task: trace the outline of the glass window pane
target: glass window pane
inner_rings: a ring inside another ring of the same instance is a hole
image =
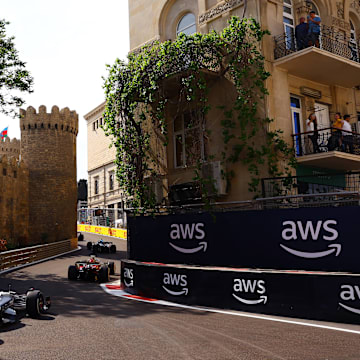
[[[192,34],[196,32],[196,19],[194,14],[190,13],[186,14],[185,14],[180,21],[177,27],[177,35],[182,32],[188,35]]]
[[[181,32],[185,34],[186,35],[191,35],[195,33],[196,33],[196,25],[194,24],[189,27],[179,32],[179,33]]]
[[[175,156],[176,162],[175,167],[178,167],[183,166],[183,142],[182,135],[177,135],[175,139]]]
[[[292,5],[291,0],[284,0],[284,2],[285,4]]]
[[[286,13],[290,15],[292,15],[292,9],[286,6],[284,6],[283,9],[284,13]]]
[[[293,97],[291,97],[291,107],[300,108],[300,99]]]
[[[188,166],[195,165],[197,161],[201,158],[201,139],[199,126],[190,130],[188,130],[185,136],[185,143],[186,165]]]
[[[284,16],[283,21],[285,24],[293,25],[293,20],[285,17]]]

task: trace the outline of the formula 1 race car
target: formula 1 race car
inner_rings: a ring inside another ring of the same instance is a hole
[[[68,279],[71,280],[78,280],[76,279],[89,280],[103,282],[108,282],[110,279],[110,275],[115,274],[115,262],[108,262],[102,263],[92,254],[89,259],[80,261],[76,261],[75,265],[70,265],[68,269]]]
[[[90,242],[87,243],[87,247],[89,251],[90,250],[95,253],[97,252],[104,253],[116,253],[116,245],[115,245],[111,242],[106,242],[101,239],[97,242],[96,243]]]
[[[38,318],[49,309],[51,304],[50,297],[44,297],[41,291],[31,288],[24,294],[18,294],[14,291],[11,291],[11,285],[9,285],[8,291],[0,291],[0,323],[12,323],[16,322],[18,314],[25,311],[31,318]]]

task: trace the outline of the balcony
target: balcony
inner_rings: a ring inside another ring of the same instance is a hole
[[[316,133],[312,132],[299,133],[293,135],[295,152],[298,163],[304,165],[332,169],[345,171],[356,170],[360,170],[360,134],[354,132],[340,131],[335,128],[327,128],[318,130]]]
[[[274,50],[275,66],[288,71],[292,75],[328,85],[337,85],[349,88],[360,85],[360,63],[359,52],[360,44],[356,43],[344,33],[336,31],[334,28],[322,25],[319,47],[311,46],[301,50],[297,50],[297,44],[294,35],[290,34],[283,34],[274,37],[275,46]]]

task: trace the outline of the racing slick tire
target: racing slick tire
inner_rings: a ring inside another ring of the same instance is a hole
[[[110,253],[116,253],[116,245],[111,245],[110,248]]]
[[[113,262],[109,262],[109,265],[108,266],[110,270],[110,275],[114,275],[115,273],[115,263]]]
[[[109,267],[105,264],[103,264],[100,269],[99,272],[98,276],[99,280],[100,283],[107,282],[109,282],[110,278],[110,271]]]
[[[76,280],[78,276],[78,272],[75,265],[70,265],[68,269],[68,279],[71,280]]]
[[[93,246],[92,244],[92,249],[91,249],[93,253],[96,253],[100,251],[98,250],[100,250],[98,245],[94,244]]]
[[[28,315],[32,318],[38,318],[41,314],[43,312],[44,302],[44,297],[42,293],[38,290],[31,290],[27,293],[26,300],[26,311]]]
[[[93,245],[92,246],[92,242],[87,242],[87,249],[90,250],[91,250]]]

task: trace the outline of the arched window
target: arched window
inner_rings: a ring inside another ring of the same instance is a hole
[[[191,13],[187,13],[182,17],[177,26],[176,34],[177,36],[181,33],[188,35],[194,34],[196,31],[196,20],[195,15]]]
[[[288,49],[295,50],[294,28],[294,22],[293,9],[292,0],[284,0],[283,13],[283,20],[285,36],[286,44],[286,48]]]
[[[355,61],[359,62],[359,56],[358,41],[357,39],[355,27],[352,21],[350,19],[350,44],[349,44],[351,52],[351,59]]]
[[[313,4],[315,3],[311,1],[307,1],[307,6],[309,10],[309,12],[311,11],[315,11],[316,15],[320,16],[318,15],[320,15],[318,7],[317,8],[316,4]]]

